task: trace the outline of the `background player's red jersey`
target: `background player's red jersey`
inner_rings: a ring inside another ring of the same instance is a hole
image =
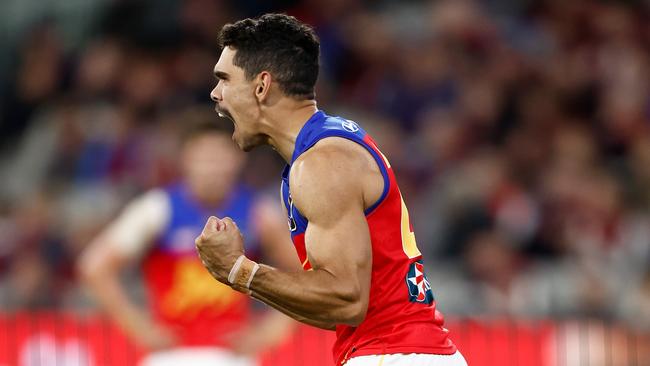
[[[367,133],[354,122],[338,117],[331,117],[319,110],[306,123],[297,137],[292,163],[302,154],[323,138],[335,136],[351,140],[365,147],[376,160],[384,179],[384,190],[379,200],[371,207],[366,210],[366,217],[370,232],[372,249],[372,272],[369,302],[366,317],[358,327],[342,325],[337,326],[337,340],[334,347],[334,357],[339,365],[351,357],[374,354],[414,353],[437,354],[453,354],[457,349],[448,336],[448,332],[443,326],[443,315],[438,312],[431,288],[425,276],[421,254],[417,247],[407,211],[390,164]],[[288,213],[292,239],[304,269],[311,269],[305,247],[304,236],[308,222],[292,203],[289,176],[291,164],[284,169],[282,190],[284,202]]]
[[[156,320],[173,330],[181,345],[188,346],[229,346],[227,337],[248,323],[250,308],[250,298],[214,280],[204,268],[197,256],[194,245],[194,238],[199,235],[203,224],[210,215],[230,216],[236,219],[240,228],[248,236],[247,247],[250,253],[257,253],[256,236],[251,228],[250,217],[255,195],[253,191],[242,186],[236,187],[220,207],[210,209],[203,207],[191,197],[185,185],[181,184],[166,189],[170,205],[171,217],[167,226],[154,247],[144,260],[144,273],[151,306]]]

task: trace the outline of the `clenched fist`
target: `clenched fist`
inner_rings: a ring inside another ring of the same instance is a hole
[[[231,218],[227,217],[220,219],[213,216],[209,217],[201,234],[196,238],[195,243],[199,256],[207,270],[219,281],[228,285],[228,275],[235,262],[240,256],[244,254],[243,243],[243,236],[236,224]]]

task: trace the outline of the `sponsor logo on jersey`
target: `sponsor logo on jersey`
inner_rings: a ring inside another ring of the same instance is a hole
[[[349,120],[345,120],[341,122],[343,128],[348,131],[354,133],[356,133],[358,130],[359,132],[359,126],[353,121]]]
[[[426,304],[430,304],[435,300],[429,283],[424,273],[424,267],[421,259],[412,263],[406,276],[406,282],[409,292],[409,300],[412,302],[417,302]]]

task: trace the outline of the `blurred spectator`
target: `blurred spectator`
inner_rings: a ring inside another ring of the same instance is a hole
[[[62,43],[52,24],[45,23],[32,30],[21,45],[20,52],[20,64],[11,76],[9,91],[4,97],[2,115],[0,121],[0,144],[8,143],[9,138],[20,135],[33,115],[38,109],[54,99],[58,90],[62,87],[63,55]]]

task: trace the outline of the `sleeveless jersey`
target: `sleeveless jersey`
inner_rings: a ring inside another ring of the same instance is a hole
[[[417,248],[408,213],[390,165],[369,135],[355,122],[318,111],[306,123],[298,134],[291,163],[285,167],[282,177],[282,196],[288,214],[291,236],[303,269],[311,270],[305,247],[305,232],[308,226],[308,221],[293,204],[289,179],[291,164],[302,154],[323,138],[332,137],[344,138],[360,144],[373,156],[381,171],[384,181],[384,189],[380,199],[365,211],[371,238],[372,254],[372,270],[369,303],[365,319],[358,327],[340,325],[336,327],[337,338],[333,351],[336,364],[344,364],[350,357],[375,354],[414,353],[437,354],[453,354],[457,349],[449,338],[447,330],[443,326],[443,316],[437,310],[432,291],[424,271],[421,253]]]
[[[170,218],[167,226],[145,258],[143,263],[144,277],[154,318],[158,321],[172,329],[182,345],[191,346],[227,346],[224,336],[238,329],[247,322],[248,318],[250,301],[248,297],[215,280],[203,266],[196,253],[194,240],[201,232],[209,216],[213,215],[219,217],[229,216],[235,221],[246,238],[248,256],[256,251],[254,235],[250,218],[254,199],[252,191],[242,186],[236,188],[218,208],[205,208],[194,200],[185,185],[179,184],[166,189],[170,207]]]

